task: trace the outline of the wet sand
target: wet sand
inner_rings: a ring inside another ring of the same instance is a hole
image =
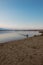
[[[43,65],[43,36],[36,36],[38,37],[33,37],[21,40],[8,42],[0,44],[0,65]]]

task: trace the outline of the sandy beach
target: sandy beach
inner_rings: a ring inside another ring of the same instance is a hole
[[[1,44],[0,42],[0,65],[43,65],[43,36],[36,36],[38,37],[33,37],[21,40],[15,41],[14,41],[3,43]]]

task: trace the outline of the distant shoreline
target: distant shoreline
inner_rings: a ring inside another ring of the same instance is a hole
[[[33,30],[0,30],[1,31],[43,31],[43,29],[37,29],[39,30],[35,29]]]

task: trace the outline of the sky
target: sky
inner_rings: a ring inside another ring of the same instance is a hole
[[[0,0],[0,28],[5,28],[18,29],[43,29],[43,0]]]

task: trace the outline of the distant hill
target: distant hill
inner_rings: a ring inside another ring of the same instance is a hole
[[[0,28],[0,30],[6,30],[4,28]]]
[[[1,28],[0,27],[0,31],[7,30],[9,29]]]
[[[13,31],[15,30],[4,28],[0,28],[0,31]]]

